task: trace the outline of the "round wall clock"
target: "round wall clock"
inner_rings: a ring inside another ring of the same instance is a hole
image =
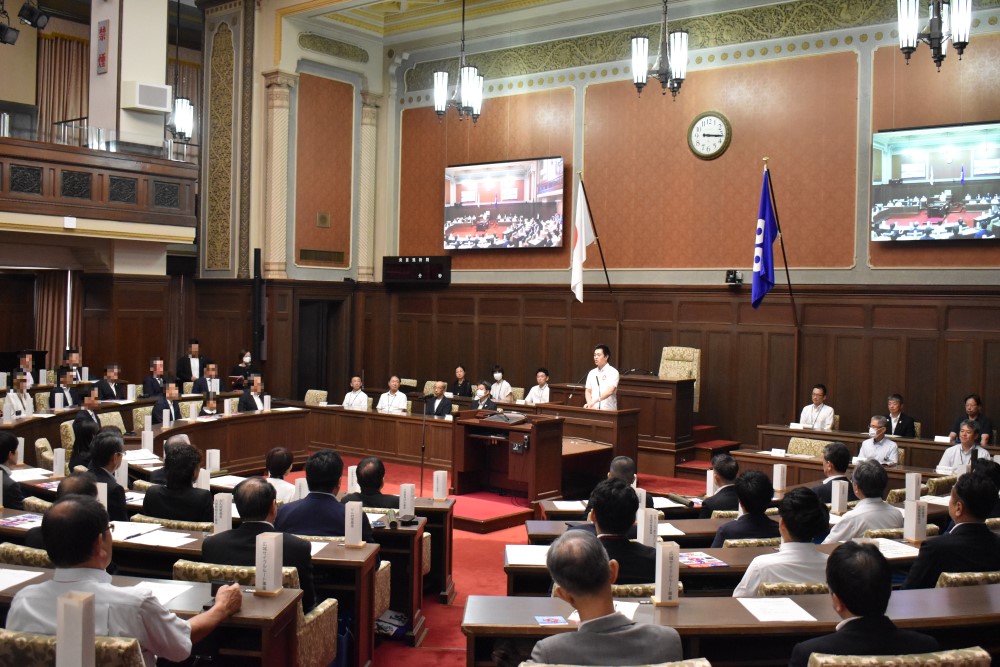
[[[706,160],[716,159],[728,149],[732,135],[732,130],[729,121],[723,114],[713,111],[708,111],[697,116],[691,123],[688,133],[688,141],[689,147],[696,157]]]

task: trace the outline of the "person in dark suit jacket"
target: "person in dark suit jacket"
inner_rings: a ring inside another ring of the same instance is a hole
[[[179,383],[191,382],[195,379],[194,366],[193,360],[197,360],[197,377],[203,375],[204,368],[202,365],[202,361],[199,357],[199,340],[192,338],[189,342],[188,354],[178,359],[176,366],[176,376]]]
[[[10,468],[17,465],[17,456],[18,444],[17,437],[7,431],[0,431],[0,474],[2,474],[2,493],[3,507],[11,509],[24,510],[23,500],[24,496],[19,483],[10,478]]]
[[[128,515],[126,507],[125,490],[116,480],[114,473],[123,463],[125,447],[121,434],[115,429],[98,432],[91,444],[91,460],[89,470],[94,476],[97,482],[107,484],[107,509],[111,520],[128,521]]]
[[[916,431],[915,420],[911,417],[901,412],[903,402],[903,397],[899,394],[890,394],[887,400],[888,405],[887,424],[886,426],[887,430],[886,435],[891,436],[911,438],[917,438]]]
[[[389,508],[398,509],[400,500],[398,495],[384,494],[381,491],[384,483],[385,469],[383,462],[376,456],[363,458],[359,463],[356,471],[358,484],[361,489],[360,493],[353,493],[347,494],[341,498],[341,502],[361,501],[364,507],[379,508]]]
[[[121,400],[126,399],[126,391],[124,386],[118,384],[119,367],[117,363],[105,365],[105,376],[94,385],[98,391],[98,398],[100,401]]]
[[[441,381],[437,381],[434,386],[433,395],[425,398],[424,414],[430,416],[443,417],[451,415],[452,405],[452,401],[444,395],[447,386],[445,382]]]
[[[984,459],[978,459],[975,465],[973,466],[972,471],[985,475],[990,478],[997,487],[1000,488],[1000,464],[994,461],[988,461]],[[1000,518],[1000,496],[998,496],[986,518]]]
[[[144,380],[142,394],[144,398],[152,398],[163,394],[164,390],[164,365],[162,359],[155,357],[150,360],[150,374]]]
[[[625,456],[616,456],[611,461],[606,479],[616,478],[622,480],[627,486],[633,486],[636,480],[636,464],[632,458]],[[646,501],[645,508],[654,508],[653,495],[649,493],[645,494]],[[584,517],[589,517],[592,507],[592,500],[588,499],[587,505],[583,514]],[[630,539],[634,539],[637,535],[634,526],[629,535]]]
[[[346,507],[336,498],[343,471],[343,462],[340,456],[332,450],[319,450],[311,455],[305,465],[306,478],[310,493],[305,498],[282,506],[278,512],[274,526],[278,531],[304,535],[329,536],[344,536]],[[373,532],[367,517],[362,513],[362,539],[368,542],[373,542]]]
[[[152,424],[163,424],[163,410],[170,410],[172,422],[177,420],[183,418],[178,400],[179,396],[179,392],[175,381],[168,381],[163,394],[159,396],[152,410]]]
[[[60,481],[56,490],[56,498],[58,499],[71,494],[89,496],[95,498],[99,496],[94,475],[89,472],[82,473],[73,473]],[[25,545],[31,548],[46,549],[40,526],[31,528],[25,533],[24,540]]]
[[[59,383],[50,393],[49,400],[49,409],[55,409],[56,405],[56,395],[63,395],[63,408],[68,408],[80,405],[81,401],[81,397],[76,389],[72,387],[73,381],[73,372],[71,368],[67,366],[61,366],[58,371],[57,376]]]
[[[988,475],[978,471],[960,476],[952,489],[949,504],[949,514],[956,525],[947,533],[924,542],[903,586],[904,589],[933,588],[941,572],[976,572],[1000,570],[1000,536],[990,530],[985,524],[985,519],[996,503],[998,495],[997,487]]]
[[[610,558],[616,560],[619,566],[618,583],[652,583],[655,579],[655,549],[629,539],[630,530],[634,529],[636,514],[638,510],[638,497],[630,485],[617,478],[609,478],[597,484],[591,495],[591,510],[589,517],[593,523],[595,531]]]
[[[789,663],[790,667],[806,667],[812,653],[843,655],[888,655],[933,652],[940,648],[935,638],[913,631],[898,629],[885,614],[891,593],[891,570],[887,561],[875,545],[848,541],[837,547],[827,560],[826,573],[834,609],[846,621],[835,633],[801,642],[794,647]]]
[[[846,474],[851,458],[850,451],[843,442],[831,442],[825,446],[823,454],[823,472],[826,477],[822,483],[811,488],[823,503],[831,504],[833,482],[839,480],[848,481],[848,502],[858,500],[853,484]]]
[[[734,484],[735,480],[739,473],[739,464],[729,453],[715,455],[712,460],[714,484],[717,492],[703,500],[699,514],[699,518],[710,518],[713,511],[732,511],[737,509],[739,502]]]
[[[275,531],[274,524],[277,508],[275,488],[261,477],[249,477],[234,488],[234,502],[241,518],[241,526],[205,538],[202,548],[202,558],[205,562],[232,565],[256,565],[256,538],[260,533]],[[284,532],[282,543],[282,566],[295,567],[298,571],[300,586],[303,592],[303,609],[307,613],[316,605],[310,543],[293,535]]]
[[[216,362],[210,359],[204,359],[203,374],[198,378],[194,380],[192,388],[192,393],[201,394],[207,394],[213,391],[208,380],[218,380],[218,372]],[[221,386],[218,387],[221,391]]]
[[[83,408],[75,415],[72,425],[74,436],[74,442],[69,464],[71,472],[77,465],[89,467],[91,456],[91,447],[92,441],[101,428],[100,421],[92,410],[96,402],[97,389],[95,387],[85,400]]]
[[[735,486],[740,505],[746,513],[735,520],[723,525],[718,529],[711,548],[721,548],[726,539],[772,538],[780,536],[778,523],[764,513],[770,505],[774,494],[774,489],[768,477],[759,471],[745,471],[736,478]]]
[[[177,443],[166,450],[163,468],[166,472],[166,485],[155,485],[150,487],[145,494],[143,504],[143,514],[159,518],[184,521],[210,522],[214,519],[213,497],[211,491],[192,487],[193,482],[197,479],[201,461],[201,452],[191,444]]]
[[[484,410],[496,410],[497,408],[495,402],[491,399],[489,391],[490,384],[485,382],[481,382],[476,386],[475,401],[473,404],[473,409]]]
[[[237,411],[241,413],[263,410],[263,385],[261,376],[254,374],[250,378],[244,391],[241,395],[238,402]]]
[[[466,371],[464,366],[460,364],[456,367],[456,379],[451,385],[450,391],[454,396],[473,397],[473,389],[468,379],[466,379]]]

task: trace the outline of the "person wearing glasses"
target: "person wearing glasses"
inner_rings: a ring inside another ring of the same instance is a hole
[[[817,384],[812,387],[811,403],[803,408],[798,422],[807,428],[824,431],[829,431],[833,430],[834,410],[831,406],[825,404],[827,390],[824,384]]]
[[[107,508],[112,520],[125,521],[129,519],[126,507],[125,489],[116,481],[115,472],[124,462],[124,444],[120,431],[110,429],[99,432],[91,442],[91,459],[89,469],[99,483],[105,483],[107,487]]]

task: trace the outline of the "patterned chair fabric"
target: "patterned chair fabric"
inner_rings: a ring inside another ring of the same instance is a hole
[[[413,401],[412,400],[408,400],[407,402],[407,406],[406,410],[407,414],[412,414]]]
[[[822,459],[824,449],[831,441],[807,438],[799,437],[792,437],[789,441],[787,451],[788,454],[806,454],[817,458]]]
[[[648,598],[655,594],[655,583],[637,583],[633,584],[612,584],[612,596],[615,598]],[[684,592],[683,582],[678,582],[678,591],[681,596]]]
[[[713,510],[711,518],[728,518],[735,519],[739,517],[739,510]],[[778,515],[778,507],[770,507],[765,510],[765,515]],[[661,512],[661,514],[661,520],[663,517]]]
[[[132,411],[132,416],[133,430],[139,433],[144,429],[144,421],[146,416],[151,416],[152,414],[153,406],[144,406],[135,408]]]
[[[744,548],[763,547],[780,546],[781,542],[781,537],[774,538],[755,538],[733,539],[726,539],[722,545],[726,548]]]
[[[53,461],[53,450],[47,438],[38,438],[35,442],[36,465],[41,468],[52,469]]]
[[[46,383],[50,385],[55,385],[57,380],[57,369],[47,369],[46,377],[47,381]]]
[[[182,394],[191,394],[193,390],[193,381],[191,382],[184,382],[182,385]]]
[[[226,399],[230,406],[230,410],[232,414],[236,414],[238,412],[238,408],[239,398],[237,397]]]
[[[914,422],[915,432],[915,437],[919,439],[921,436],[921,422]]]
[[[391,579],[391,565],[389,561],[383,560],[375,574],[374,611],[374,617],[378,618],[389,609],[390,605]]]
[[[511,401],[524,400],[525,391],[525,387],[512,387],[511,396]]]
[[[34,410],[36,413],[48,410],[50,394],[52,392],[37,392],[34,397]]]
[[[876,538],[899,539],[903,539],[903,528],[889,528],[887,529],[870,529],[865,531],[863,537],[868,538]],[[936,536],[940,534],[940,529],[938,525],[929,523],[926,527],[926,536]]]
[[[669,346],[662,349],[661,358],[658,375],[659,379],[694,379],[693,412],[699,412],[700,394],[700,349],[684,347]]]
[[[0,628],[0,667],[49,667],[56,664],[56,636],[12,631]],[[124,637],[99,637],[95,637],[95,663],[103,667],[144,667],[144,661],[138,640]]]
[[[0,545],[0,563],[13,565],[17,565],[46,568],[53,568],[54,566],[44,549],[36,549],[3,541]]]
[[[992,658],[988,652],[977,646],[972,648],[946,650],[930,653],[887,656],[839,656],[817,653],[811,655],[807,667],[890,667],[990,667]]]
[[[425,577],[430,573],[432,561],[432,541],[430,533],[425,532],[422,537],[422,573]]]
[[[832,430],[837,431],[841,430],[840,429],[840,415],[838,414],[834,414],[832,429]]]
[[[685,660],[634,666],[637,667],[711,667],[711,663],[705,657]],[[519,667],[580,667],[575,665],[548,663],[538,663],[528,660],[520,663]]]
[[[757,593],[757,597],[783,597],[791,595],[816,594],[824,594],[829,593],[829,589],[826,583],[822,582],[763,582],[758,586]]]
[[[408,378],[400,378],[400,385],[404,387],[408,387],[412,389],[412,390],[416,390],[418,384],[416,379]]]
[[[99,421],[102,427],[113,426],[117,428],[124,434],[127,430],[125,427],[121,413],[117,412],[107,412],[98,414]]]
[[[898,465],[906,465],[906,449],[898,446],[897,451],[897,457]]]
[[[929,495],[941,496],[949,494],[957,479],[955,475],[941,477],[929,478],[927,483]]]
[[[153,482],[143,480],[136,479],[133,483],[132,487],[133,491],[138,492],[144,493],[148,492],[150,487],[154,486]]]
[[[432,395],[436,381],[434,380],[427,380],[424,385],[423,392],[424,395]]]
[[[905,501],[906,497],[906,489],[904,488],[890,489],[886,498],[886,502],[891,503],[900,503]],[[928,494],[928,484],[920,484],[920,495],[923,496]]]
[[[140,523],[159,524],[165,528],[173,530],[188,531],[199,531],[207,533],[212,533],[214,526],[214,522],[199,522],[165,519],[139,514],[135,514],[129,520]]]
[[[305,394],[304,399],[305,405],[317,406],[322,402],[326,402],[328,399],[328,391],[313,389],[308,389]]]
[[[75,442],[75,434],[74,434],[71,421],[65,421],[60,424],[60,445],[64,450],[64,459],[65,475],[70,474],[69,463]]]
[[[942,572],[939,577],[936,583],[936,588],[951,587],[977,586],[981,585],[996,584],[1000,583],[1000,571],[993,571],[991,572]]]
[[[42,514],[52,505],[52,503],[43,499],[33,496],[26,496],[24,499],[24,511]]]
[[[1000,518],[986,518],[986,524],[990,529],[995,531],[1000,529]]]
[[[373,404],[374,398],[369,396],[368,401],[367,410],[370,411],[373,409]]]

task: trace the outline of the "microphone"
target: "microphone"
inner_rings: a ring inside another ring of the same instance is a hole
[[[579,385],[584,382],[585,382],[586,378],[589,373],[589,371],[588,371],[584,373],[584,375],[575,383],[573,384],[578,385]],[[575,392],[568,394],[567,401],[571,400],[574,396]]]
[[[974,443],[971,451],[970,458],[970,473],[972,469],[976,464],[979,456],[978,451],[978,445]]]
[[[597,395],[596,399],[597,405],[597,409],[600,410],[601,408],[601,392],[599,378],[599,372],[595,376],[595,382],[597,386]]]

